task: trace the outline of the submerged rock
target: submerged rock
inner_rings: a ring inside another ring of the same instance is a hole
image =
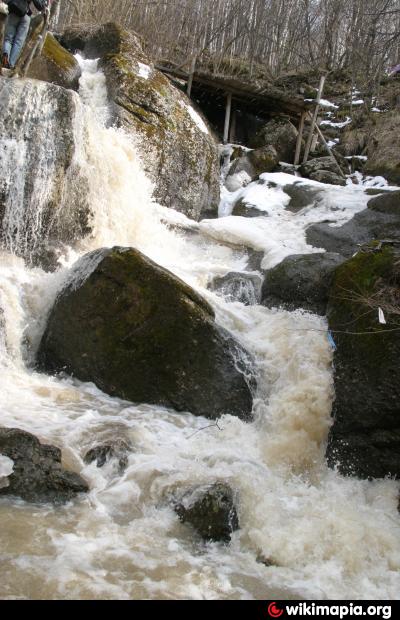
[[[35,436],[19,429],[0,427],[0,454],[13,461],[13,472],[8,477],[8,486],[0,487],[0,495],[14,495],[31,502],[46,502],[63,503],[70,500],[78,493],[89,491],[87,483],[78,474],[63,469],[61,462],[61,450],[55,446],[42,444]]]
[[[278,161],[293,163],[297,141],[298,131],[288,118],[277,118],[270,121],[260,129],[251,141],[250,147],[257,148],[271,146],[276,150],[278,157]]]
[[[138,146],[141,150],[144,166],[155,184],[154,196],[162,205],[173,208],[196,220],[217,212],[219,201],[219,155],[217,143],[206,121],[196,106],[161,73],[143,51],[141,41],[137,35],[127,32],[115,24],[106,24],[89,33],[73,31],[64,33],[62,41],[73,48],[83,49],[87,58],[99,58],[106,76],[109,95],[114,103],[114,119],[128,131],[139,137]]]
[[[60,293],[52,310],[39,350],[39,363],[41,368],[53,372],[65,371],[84,381],[92,381],[105,392],[131,401],[161,405],[214,419],[224,414],[231,414],[246,420],[251,420],[252,404],[251,390],[243,373],[250,374],[251,358],[228,332],[215,323],[213,311],[206,301],[186,284],[136,250],[127,248],[100,249],[87,255],[77,263],[69,282]]]
[[[229,543],[233,532],[239,529],[239,522],[235,504],[234,495],[231,488],[225,483],[218,482],[208,487],[202,487],[189,492],[175,505],[175,510],[180,519],[183,523],[189,523],[199,534],[206,541],[213,541]]]
[[[400,333],[397,329],[400,313],[400,251],[398,246],[384,245],[381,250],[374,248],[366,249],[337,269],[329,300],[328,311],[329,327],[333,331],[337,347],[334,359],[336,397],[333,408],[333,425],[330,432],[327,453],[328,462],[331,467],[337,466],[341,473],[366,478],[382,478],[386,476],[400,477],[400,427],[399,410],[400,388]],[[383,310],[386,324],[379,323],[379,307]]]
[[[335,270],[345,260],[341,255],[334,253],[297,255],[287,257],[276,267],[266,272],[262,292],[262,304],[268,307],[282,307],[287,310],[291,311],[301,308],[317,314],[325,315],[329,292]]]
[[[114,458],[118,460],[118,467],[121,474],[126,468],[128,464],[128,455],[132,448],[131,443],[123,439],[117,439],[103,444],[97,445],[87,451],[84,457],[84,462],[89,464],[95,461],[98,468],[103,467],[110,459]]]
[[[220,292],[229,301],[238,301],[246,305],[256,305],[260,303],[261,299],[262,277],[257,274],[238,272],[231,272],[223,276],[214,278],[209,286],[211,290]]]

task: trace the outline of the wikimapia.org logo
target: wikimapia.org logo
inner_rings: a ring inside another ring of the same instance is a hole
[[[270,617],[276,619],[281,617],[284,613],[288,616],[314,616],[337,617],[342,620],[348,616],[360,616],[381,617],[385,620],[389,620],[392,616],[392,609],[391,605],[358,605],[351,603],[344,605],[338,605],[334,604],[328,605],[322,605],[314,603],[309,604],[304,602],[295,605],[291,605],[274,602],[269,603],[267,610]]]

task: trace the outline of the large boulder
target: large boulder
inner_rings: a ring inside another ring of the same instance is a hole
[[[46,81],[68,89],[78,90],[81,71],[78,63],[74,56],[57,41],[53,34],[47,33],[41,52],[30,64],[26,77]],[[32,20],[31,29],[41,28],[42,15],[37,15]],[[30,54],[29,45],[24,54]]]
[[[280,118],[279,117],[270,121],[260,129],[250,142],[250,146],[255,149],[260,147],[271,146],[276,150],[279,160],[284,162],[293,163],[295,154],[298,132],[295,126],[286,117]]]
[[[114,119],[128,131],[139,137],[138,145],[141,150],[144,166],[155,184],[155,198],[165,206],[173,208],[196,220],[211,214],[217,215],[220,175],[218,145],[209,127],[197,107],[159,71],[144,53],[139,37],[124,30],[115,24],[106,24],[89,33],[66,32],[61,40],[71,48],[83,49],[85,56],[92,58],[100,58],[106,77],[109,95],[114,104]]]
[[[333,227],[326,223],[315,224],[308,228],[306,236],[307,243],[315,247],[323,248],[330,252],[337,252],[348,258],[352,256],[359,246],[377,239],[387,239],[400,240],[400,211],[394,206],[398,199],[395,195],[391,197],[391,192],[372,199],[368,204],[368,208],[358,213],[348,222],[340,227]]]
[[[178,501],[174,501],[175,505],[174,508],[182,523],[189,523],[205,541],[229,543],[233,532],[239,529],[239,521],[236,509],[234,494],[231,489],[226,483],[218,482],[211,485],[190,490]]]
[[[379,115],[375,115],[375,122],[368,135],[366,152],[368,157],[364,170],[366,174],[375,176],[379,175],[384,176],[391,184],[400,184],[400,146],[398,138],[400,134],[400,114],[398,110],[393,112]]]
[[[346,260],[337,253],[297,255],[287,257],[276,267],[266,272],[262,292],[262,304],[268,307],[281,307],[291,311],[301,308],[320,315],[325,315],[329,292],[335,269]]]
[[[90,212],[87,200],[88,194],[87,180],[76,162],[76,137],[72,128],[81,103],[76,93],[54,85],[34,80],[13,80],[0,78],[0,99],[3,111],[0,117],[0,245],[22,256],[32,263],[47,264],[53,249],[64,243],[69,244],[86,235],[90,229]]]
[[[0,484],[0,495],[14,495],[31,502],[46,502],[63,503],[70,500],[79,493],[88,491],[88,484],[77,474],[63,469],[61,462],[61,450],[51,445],[41,444],[35,436],[19,429],[0,427],[0,455],[12,461],[12,470]]]
[[[252,396],[244,372],[249,373],[249,356],[229,333],[215,324],[213,311],[206,301],[183,282],[136,250],[127,248],[114,248],[94,251],[78,262],[65,287],[60,293],[52,310],[39,350],[39,364],[42,369],[53,372],[64,371],[84,381],[92,381],[105,392],[131,401],[161,405],[214,419],[224,414],[231,414],[246,420],[251,420]]]
[[[329,326],[333,333],[337,348],[334,359],[334,376],[336,397],[333,408],[334,421],[330,433],[327,454],[329,465],[338,466],[340,473],[366,478],[400,476],[400,420],[399,413],[400,391],[400,332],[398,328],[400,311],[400,255],[399,246],[385,244],[381,249],[375,244],[359,253],[337,269],[328,306]],[[386,325],[379,322],[379,307],[383,310]]]

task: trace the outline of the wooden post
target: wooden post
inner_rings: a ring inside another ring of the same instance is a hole
[[[231,119],[232,117],[231,124],[229,134],[229,142],[231,143],[235,143],[236,137],[236,136],[237,114],[235,109],[233,109]]]
[[[326,78],[326,75],[321,76],[318,94],[317,97],[317,101],[313,116],[312,118],[310,130],[303,159],[303,163],[307,163],[312,144],[314,132],[319,111],[320,103]]]
[[[298,165],[300,161],[302,142],[304,130],[305,119],[307,114],[306,112],[302,112],[300,120],[296,149],[295,157],[294,161],[294,165]]]
[[[317,124],[316,126],[316,130],[330,156],[336,161],[338,171],[340,175],[344,178],[346,178],[338,162],[334,153],[330,148],[321,130]]]
[[[192,58],[190,71],[187,86],[187,95],[190,99],[193,82],[193,79],[196,65],[197,57],[195,56]]]
[[[232,100],[232,94],[228,92],[227,97],[226,106],[225,123],[224,127],[223,144],[227,144],[229,136],[230,118],[231,114]]]

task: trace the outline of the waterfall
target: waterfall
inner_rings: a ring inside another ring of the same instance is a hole
[[[323,318],[300,311],[290,313],[257,305],[247,306],[206,289],[213,277],[247,270],[248,252],[223,241],[254,240],[254,248],[264,250],[270,265],[287,255],[284,226],[295,247],[303,248],[301,222],[288,216],[278,201],[268,213],[277,236],[266,244],[250,225],[233,227],[233,217],[197,224],[154,203],[151,184],[143,172],[134,139],[109,124],[105,80],[95,61],[80,60],[83,71],[80,94],[62,95],[60,90],[35,81],[1,81],[0,100],[9,112],[0,122],[1,196],[4,200],[3,245],[0,256],[0,424],[25,429],[62,448],[64,461],[89,480],[90,494],[64,507],[37,506],[0,498],[0,598],[191,598],[195,599],[344,598],[397,598],[400,584],[400,522],[397,511],[398,483],[388,480],[371,482],[343,478],[326,467],[324,457],[332,400],[332,355]],[[49,377],[33,370],[34,355],[55,296],[77,258],[89,250],[116,244],[136,247],[195,287],[215,308],[217,321],[233,333],[255,357],[259,376],[255,422],[250,425],[227,415],[211,428],[207,420],[148,405],[137,405],[104,395],[93,385],[68,377]],[[171,493],[217,480],[227,481],[237,492],[241,529],[234,533],[230,546],[201,545],[177,519],[167,500]],[[71,216],[70,199],[81,194],[81,209],[90,211],[84,233],[72,244],[66,235],[54,274],[31,264],[44,239],[51,244],[54,229],[64,229]],[[116,437],[130,440],[133,447],[125,473],[120,475],[114,459],[100,469],[82,460],[90,447]],[[54,98],[60,97],[68,108],[74,134],[62,135],[54,115]],[[364,198],[357,192],[347,196],[348,212],[365,207]],[[62,172],[58,169],[60,143],[69,148]],[[9,475],[12,463],[0,458],[0,479]],[[325,219],[327,207],[321,206],[311,217]],[[191,229],[191,236],[177,231],[176,224]],[[338,221],[345,216],[334,206]],[[36,143],[32,153],[26,145]]]

